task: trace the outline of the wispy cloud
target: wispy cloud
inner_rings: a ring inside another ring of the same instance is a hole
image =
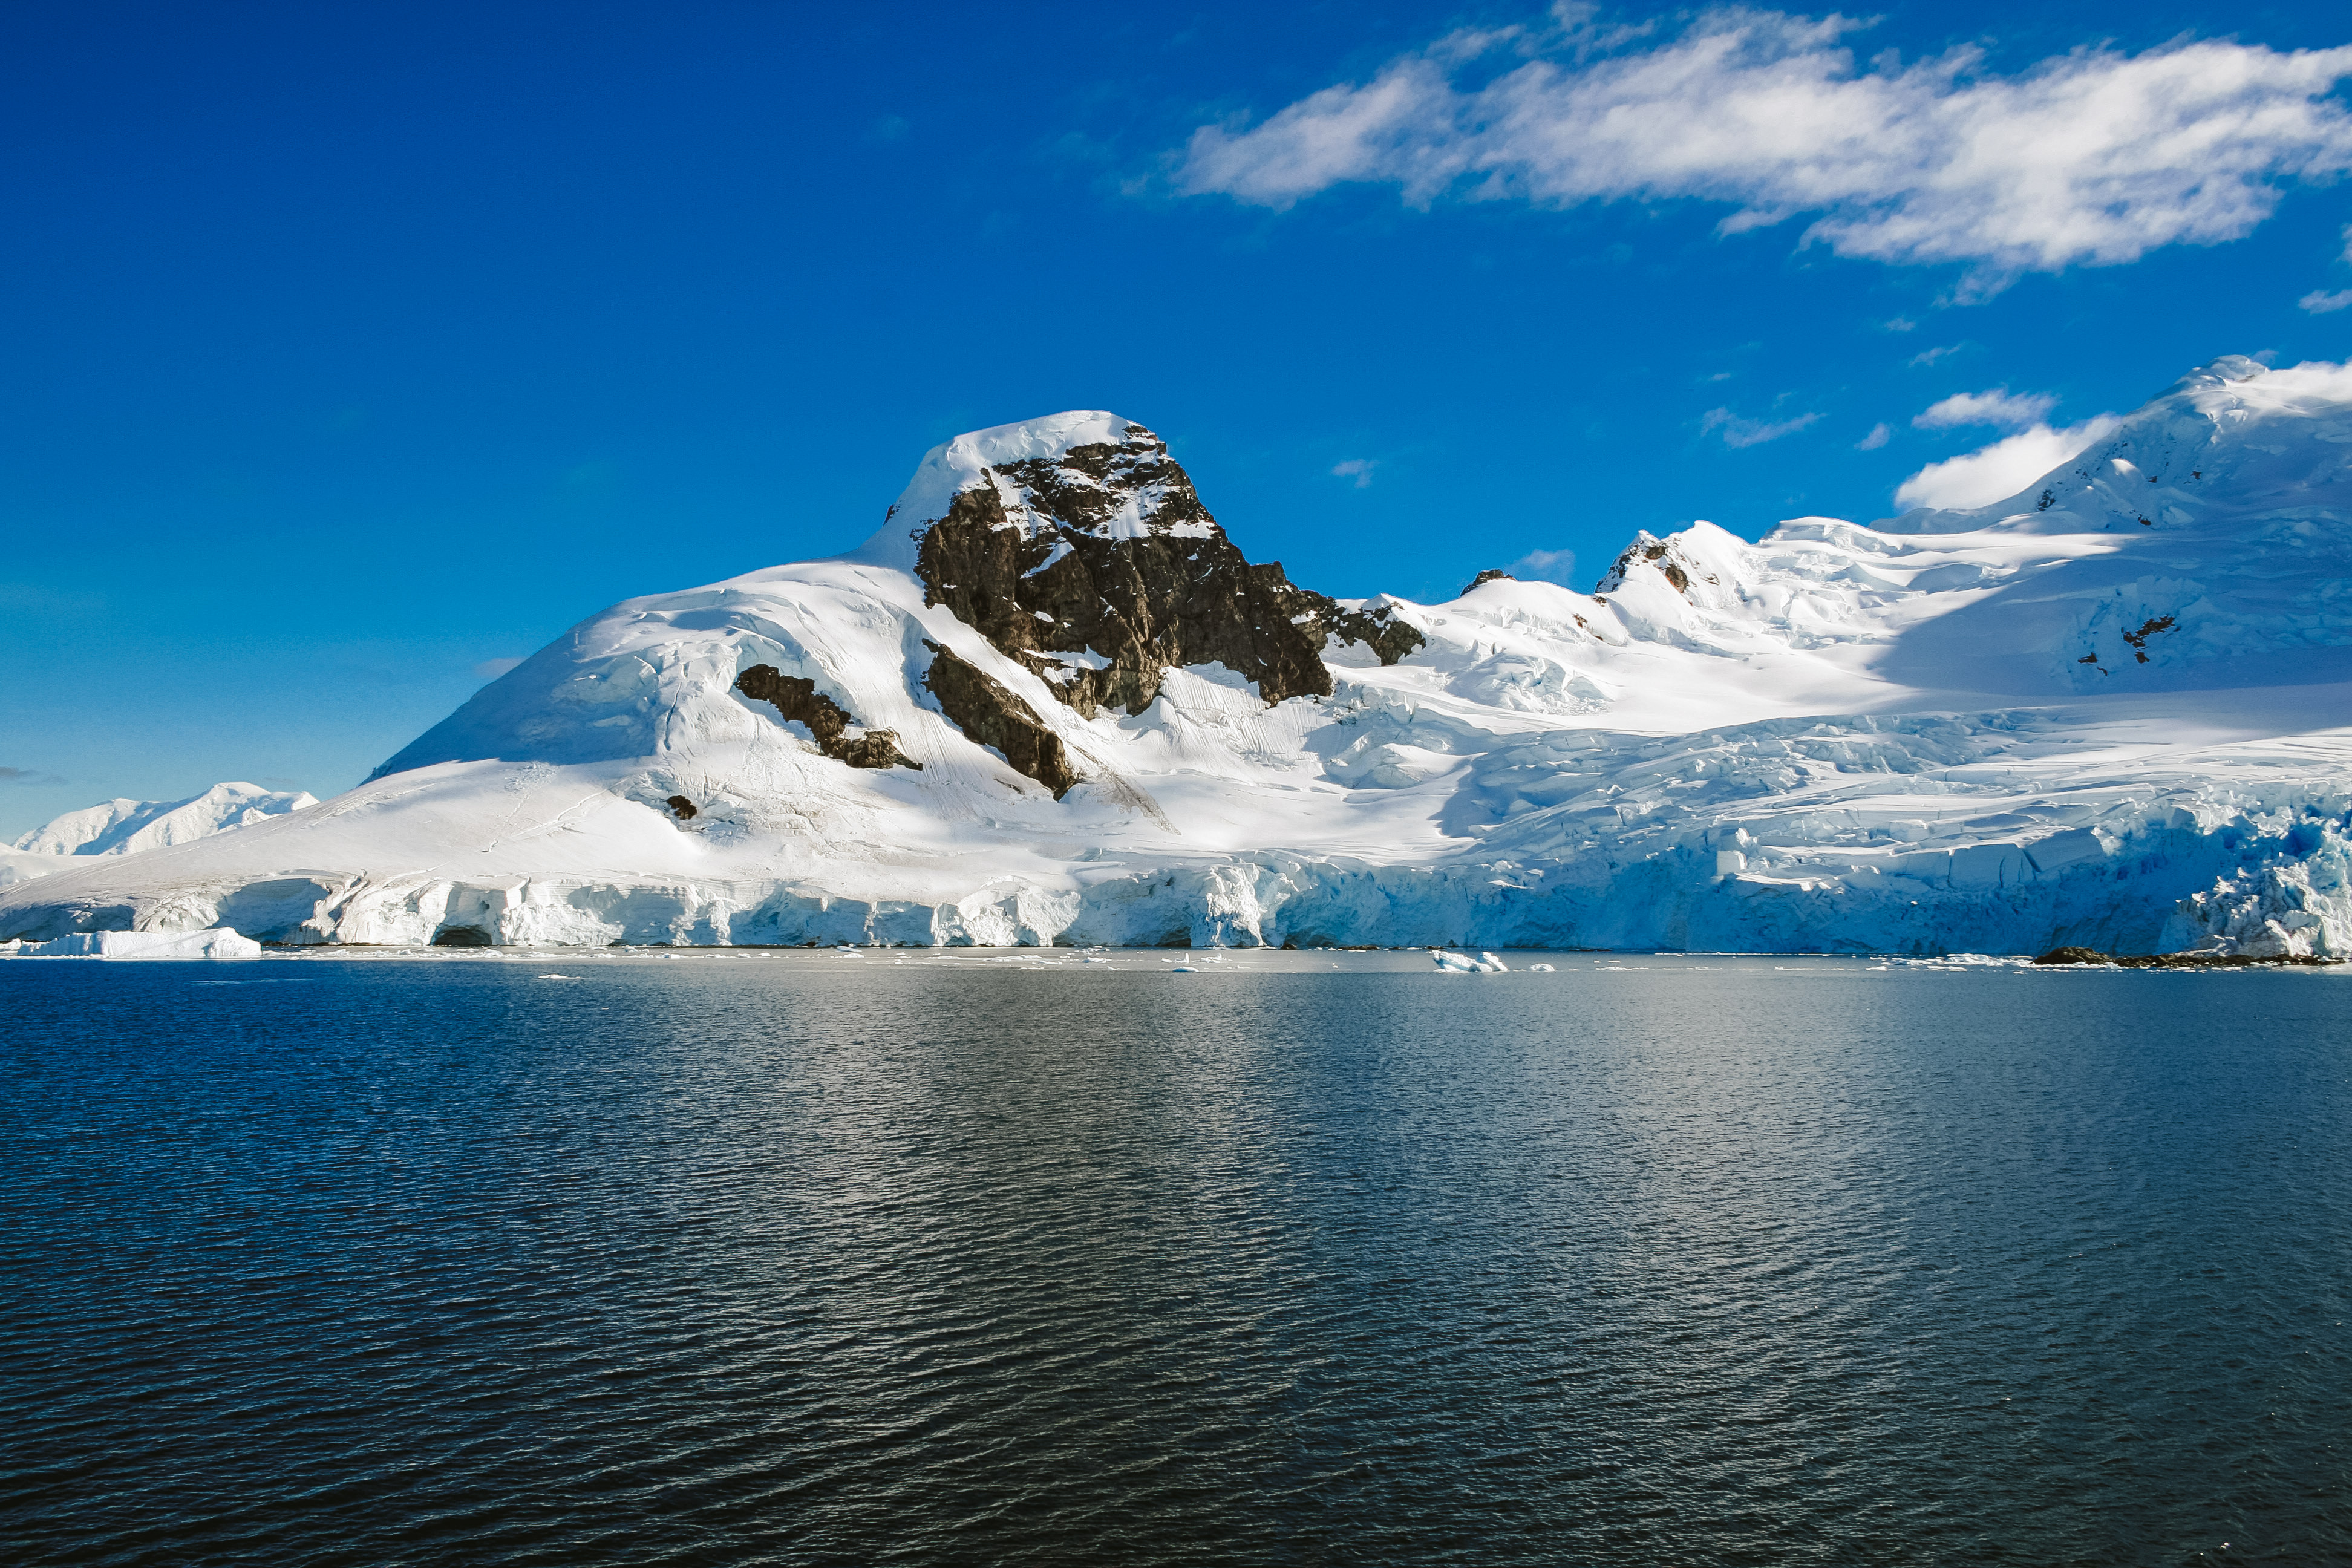
[[[1805,428],[1822,417],[1819,413],[1808,413],[1784,420],[1769,422],[1738,416],[1728,408],[1719,407],[1708,411],[1699,421],[1702,433],[1719,432],[1726,446],[1734,448],[1745,448],[1766,443]]]
[[[2331,293],[2316,289],[2301,298],[2297,302],[2302,310],[2314,314],[2330,313],[2352,307],[2352,289]]]
[[[2040,423],[1970,453],[1924,467],[1899,486],[1894,498],[1898,508],[1964,509],[1987,506],[2012,496],[2121,427],[2120,417],[2104,413],[2074,427],[2057,428]]]
[[[1887,445],[1893,434],[1891,426],[1885,423],[1882,422],[1875,425],[1864,437],[1855,444],[1855,449],[1866,451],[1880,449]]]
[[[1545,581],[1566,586],[1573,586],[1571,580],[1577,559],[1574,552],[1568,550],[1538,550],[1530,552],[1510,563],[1507,571],[1519,579]]]
[[[1921,429],[1941,429],[1975,426],[2025,426],[2043,421],[2059,401],[2050,394],[2011,394],[2004,386],[1978,393],[1958,394],[1937,402],[1914,418],[1911,424]]]
[[[1897,316],[1883,323],[1884,330],[1893,332],[1902,332],[1906,333],[1916,330],[1917,323],[1905,317]]]
[[[1913,367],[1929,367],[1945,359],[1961,353],[1969,346],[1967,342],[1928,349],[1914,356],[1906,363]]]
[[[1815,214],[1801,242],[1891,263],[1975,262],[1962,298],[1983,297],[2020,272],[2130,260],[2170,243],[2214,243],[2242,237],[2274,210],[2284,181],[2352,173],[2352,112],[2328,94],[2352,69],[2352,47],[2286,52],[2227,41],[2177,41],[2136,55],[2089,45],[2004,77],[1972,46],[1906,66],[1889,54],[1861,67],[1841,39],[1864,23],[1730,7],[1703,12],[1677,34],[1594,31],[1586,7],[1561,7],[1559,23],[1454,35],[1386,65],[1370,81],[1329,86],[1256,123],[1202,126],[1191,139],[1176,175],[1181,189],[1278,208],[1345,182],[1392,184],[1415,205],[1446,195],[1567,206],[1591,201],[1692,198],[1731,205],[1726,234]],[[1497,57],[1524,62],[1482,82],[1476,74]]]
[[[1380,466],[1379,459],[1346,459],[1335,465],[1330,471],[1334,477],[1352,479],[1355,488],[1363,489],[1370,485],[1374,470]]]
[[[486,680],[492,680],[503,676],[525,662],[524,658],[504,657],[484,660],[473,667],[473,673],[477,678]]]
[[[40,770],[12,766],[0,766],[0,784],[51,785],[65,783],[64,779],[58,774]]]

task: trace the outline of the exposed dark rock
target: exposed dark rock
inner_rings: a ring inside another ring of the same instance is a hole
[[[769,701],[786,721],[803,722],[824,754],[855,767],[874,770],[900,765],[919,771],[921,764],[903,755],[897,745],[895,731],[871,730],[850,735],[857,721],[831,699],[816,691],[814,681],[804,678],[786,676],[772,666],[758,665],[742,671],[734,682],[736,689],[753,700]],[[678,797],[672,797],[674,810]]]
[[[923,680],[939,702],[940,710],[975,742],[996,750],[1014,770],[1047,786],[1058,800],[1082,779],[1069,763],[1066,746],[1024,700],[981,669],[949,650],[925,639],[935,658]]]
[[[2147,620],[2137,631],[2126,631],[2121,634],[2124,641],[2133,648],[2137,662],[2149,662],[2145,647],[2147,637],[2173,629],[2176,624],[2176,616],[2168,615]]]
[[[1104,704],[1138,713],[1157,697],[1165,668],[1217,662],[1255,682],[1268,704],[1294,696],[1328,696],[1333,685],[1320,655],[1328,636],[1367,645],[1391,665],[1425,639],[1386,608],[1356,611],[1289,583],[1279,563],[1248,563],[1201,503],[1189,479],[1153,432],[1130,424],[1119,443],[1076,446],[1056,458],[1032,458],[996,467],[1000,485],[964,490],[920,535],[917,567],[929,604],[944,605],[1001,649],[1039,671],[1065,701],[1089,717]],[[1095,656],[1066,662],[1053,655]]]
[[[467,948],[486,948],[494,945],[491,935],[477,928],[465,926],[445,926],[436,932],[429,944],[437,947]]]
[[[2031,961],[2037,965],[2092,964],[2130,968],[2231,968],[2259,966],[2330,966],[2345,960],[2314,955],[2262,956],[2195,952],[2131,955],[2110,955],[2082,946],[2063,946],[2046,952]]]
[[[1516,580],[1513,574],[1502,569],[1487,569],[1480,572],[1462,592],[1460,596],[1464,596],[1490,582],[1501,580]]]
[[[1318,634],[1317,644],[1319,650],[1323,637],[1337,637],[1344,642],[1360,643],[1371,648],[1383,666],[1392,666],[1427,642],[1424,634],[1385,606],[1370,610],[1349,609],[1322,595],[1300,589],[1292,590],[1303,605],[1301,625]]]
[[[922,764],[906,756],[898,748],[895,730],[867,730],[860,736],[845,740],[838,750],[828,752],[854,768],[878,770],[898,765],[921,772]]]
[[[1595,602],[1605,603],[1604,595],[1623,586],[1629,572],[1643,563],[1654,564],[1677,592],[1687,595],[1693,577],[1669,541],[1659,540],[1643,530],[1615,561],[1596,589]]]
[[[680,795],[668,796],[666,803],[675,816],[681,821],[692,821],[698,814],[698,808],[689,798]]]
[[[785,676],[772,666],[758,665],[742,671],[734,682],[736,689],[753,700],[769,701],[786,721],[803,723],[820,748],[830,754],[852,721],[850,715],[828,697],[816,692],[813,679]]]

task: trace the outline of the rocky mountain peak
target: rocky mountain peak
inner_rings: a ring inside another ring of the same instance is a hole
[[[1168,457],[1165,443],[1148,428],[1105,410],[1075,410],[961,435],[925,454],[906,488],[887,511],[883,526],[856,554],[856,559],[912,572],[923,535],[950,514],[960,496],[975,489],[995,489],[1007,506],[1008,520],[1026,532],[1063,525],[1113,531],[1122,525],[1145,530],[1169,501],[1160,464],[1174,471],[1186,500],[1199,507],[1188,479]]]
[[[928,454],[884,527],[859,558],[908,569],[924,584],[927,604],[943,605],[1036,673],[1070,706],[1089,716],[1106,703],[1137,713],[1156,699],[1165,668],[1218,663],[1255,682],[1265,702],[1331,693],[1331,678],[1320,657],[1328,637],[1367,644],[1388,664],[1420,644],[1422,635],[1385,609],[1354,608],[1291,584],[1278,563],[1250,563],[1228,539],[1157,433],[1104,411],[1076,411],[961,436]]]

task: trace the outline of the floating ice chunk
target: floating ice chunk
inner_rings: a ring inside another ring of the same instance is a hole
[[[1438,949],[1431,952],[1437,969],[1446,973],[1507,973],[1508,967],[1490,952],[1481,952],[1474,958],[1470,954]]]
[[[89,957],[112,959],[238,959],[260,957],[261,944],[228,928],[223,927],[188,932],[111,931],[71,934],[23,949],[24,955],[42,957]]]
[[[1528,965],[1528,973],[1555,973],[1555,966],[1550,963],[1539,963]]]

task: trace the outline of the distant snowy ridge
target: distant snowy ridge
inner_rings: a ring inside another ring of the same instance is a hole
[[[318,800],[307,793],[269,791],[246,782],[226,782],[183,800],[153,802],[119,798],[62,815],[15,839],[0,860],[0,887],[61,869],[61,857],[120,857],[184,843],[316,805]]]
[[[2227,358],[2197,371],[2004,504],[1863,524],[1798,518],[1753,544],[1704,521],[1662,538],[1638,532],[1591,594],[1490,576],[1446,604],[1328,599],[1241,555],[1150,430],[1096,410],[972,433],[929,453],[880,531],[860,552],[614,605],[493,682],[357,789],[308,810],[0,893],[0,937],[216,927],[282,942],[1391,944],[2035,952],[2053,946],[2352,953],[2352,371]]]

